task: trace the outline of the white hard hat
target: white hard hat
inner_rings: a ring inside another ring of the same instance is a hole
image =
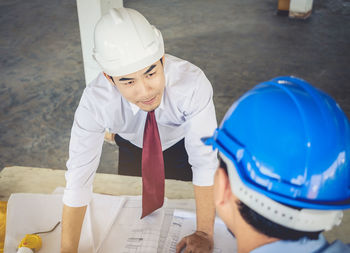
[[[119,8],[117,9],[110,9],[109,13],[103,16],[98,22],[95,27],[94,36],[94,49],[93,56],[105,73],[111,76],[120,76],[129,74],[145,68],[160,59],[164,54],[164,45],[162,36],[159,30],[150,24],[143,15],[135,10],[127,8]]]

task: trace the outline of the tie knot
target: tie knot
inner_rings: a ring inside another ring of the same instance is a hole
[[[155,121],[155,114],[154,109],[153,111],[149,111],[147,115],[147,118],[152,119],[150,120]]]

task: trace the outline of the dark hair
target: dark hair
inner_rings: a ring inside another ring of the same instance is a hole
[[[291,229],[273,222],[259,214],[246,205],[242,201],[237,201],[238,211],[239,209],[240,214],[246,223],[250,224],[256,231],[269,237],[277,238],[283,240],[290,240],[295,241],[305,237],[309,239],[314,240],[318,239],[319,235],[322,231],[312,232],[307,232]],[[220,167],[223,168],[227,175],[227,167],[225,162],[220,158]],[[291,208],[300,209],[292,206],[287,206]]]

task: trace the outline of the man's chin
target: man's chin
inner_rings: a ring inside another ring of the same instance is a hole
[[[148,106],[144,105],[139,105],[138,107],[142,110],[148,112],[149,112],[153,111],[159,107],[159,103],[158,105],[152,105]]]
[[[136,105],[142,110],[148,112],[153,111],[159,107],[160,103],[159,101],[153,101],[155,102],[151,104],[147,104],[140,102]]]

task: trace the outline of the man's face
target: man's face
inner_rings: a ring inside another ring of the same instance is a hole
[[[220,200],[224,197],[222,196],[224,193],[222,189],[224,187],[222,186],[224,177],[223,173],[222,168],[219,167],[216,172],[214,178],[214,200],[216,208],[216,211],[219,217],[225,221],[225,217],[222,212],[221,204]]]
[[[142,110],[147,111],[151,111],[156,109],[160,105],[164,90],[165,84],[165,79],[163,65],[160,60],[153,64],[143,69],[133,73],[127,75],[121,76],[117,76],[113,77],[114,84],[125,99],[132,103],[136,105]],[[112,80],[108,79],[113,84]]]
[[[235,234],[235,227],[237,226],[237,222],[236,218],[240,215],[238,211],[236,203],[237,199],[234,195],[231,190],[229,179],[227,173],[223,167],[219,166],[215,174],[214,183],[214,200],[218,216],[221,218],[232,233]]]

